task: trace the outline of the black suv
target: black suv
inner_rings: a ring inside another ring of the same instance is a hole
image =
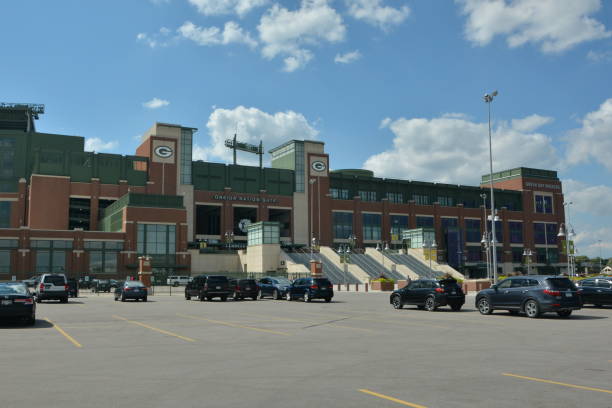
[[[204,275],[199,275],[186,285],[185,290],[185,297],[188,301],[193,297],[198,297],[200,301],[209,300],[209,301],[218,296],[222,301],[226,301],[228,297],[233,294],[233,289],[230,288],[229,279],[225,276],[214,275],[210,276]]]
[[[404,288],[394,291],[390,296],[390,304],[396,309],[400,309],[406,304],[415,305],[420,309],[424,309],[428,311],[434,311],[440,306],[450,306],[452,310],[459,311],[465,302],[465,295],[455,279],[432,280],[426,279],[414,281]]]
[[[497,309],[507,310],[512,314],[523,312],[530,318],[538,318],[542,313],[555,312],[562,317],[569,317],[573,310],[580,310],[582,302],[576,286],[568,278],[560,276],[549,276],[527,275],[510,277],[487,289],[482,290],[477,294],[475,304],[481,314],[486,315],[490,314]]]
[[[233,300],[241,300],[247,298],[251,298],[256,301],[260,293],[260,289],[258,284],[255,279],[232,279],[230,282],[230,287],[233,288]]]
[[[600,277],[589,278],[576,282],[581,292],[581,297],[583,304],[592,304],[598,307],[605,305],[612,305],[612,277],[598,276]]]
[[[301,297],[305,302],[311,302],[312,299],[323,299],[327,302],[330,302],[334,295],[332,283],[326,278],[301,278],[295,280],[287,290],[286,295],[286,300],[290,301]]]

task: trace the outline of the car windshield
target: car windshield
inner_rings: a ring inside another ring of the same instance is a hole
[[[63,286],[65,283],[64,277],[59,275],[49,275],[44,278],[44,283],[48,284],[52,284],[56,286]]]
[[[143,287],[144,285],[139,281],[129,281],[124,284],[128,287]]]
[[[287,279],[281,278],[277,278],[272,281],[276,284],[285,285],[289,286],[290,284],[291,286],[291,281],[290,281]]]
[[[560,290],[570,290],[575,289],[575,287],[573,283],[567,278],[549,278],[547,279],[546,279],[551,289]]]
[[[327,279],[315,279],[314,282],[320,286],[331,286],[331,282]]]
[[[0,294],[2,295],[6,295],[15,294],[24,295],[28,294],[28,290],[26,286],[22,284],[0,283]]]
[[[439,281],[439,284],[443,287],[456,287],[458,286],[457,281],[456,281],[453,279],[447,279]]]
[[[98,283],[102,284],[106,284],[110,282],[109,280],[99,280]]]
[[[210,276],[208,279],[208,283],[213,284],[220,283],[224,283],[228,281],[226,277],[220,276]]]

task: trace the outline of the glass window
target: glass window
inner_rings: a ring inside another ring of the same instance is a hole
[[[330,193],[333,199],[349,200],[349,191],[348,189],[330,188]]]
[[[499,244],[503,242],[503,226],[502,221],[496,221],[495,224],[496,232],[495,230],[496,240]],[[492,231],[491,221],[489,220],[487,221],[488,227],[488,231]]]
[[[334,238],[339,239],[346,239],[353,234],[353,214],[348,212],[333,212],[333,227],[332,225]]]
[[[15,158],[16,142],[14,138],[0,138],[0,179],[9,179],[15,177],[14,170],[15,172]]]
[[[466,248],[467,252],[467,262],[478,262],[482,260],[482,248],[480,247],[473,246],[469,246]]]
[[[69,200],[69,229],[72,230],[76,228],[81,228],[84,230],[90,230],[90,198],[72,198],[72,196]]]
[[[441,221],[442,231],[446,232],[449,227],[457,227],[458,223],[458,220],[455,218],[441,218]]]
[[[90,251],[89,254],[89,272],[92,274],[97,274],[102,273],[103,269],[103,252],[101,251]]]
[[[542,244],[555,245],[557,241],[557,228],[556,224],[546,223],[533,223],[534,231],[534,238],[536,244]]]
[[[374,191],[358,191],[358,194],[362,201],[373,202],[377,201],[377,193]]]
[[[0,201],[0,228],[10,228],[11,226],[11,202],[9,201]]]
[[[606,288],[610,288],[611,286],[610,282],[608,281],[599,279],[597,282],[596,286],[599,287]]]
[[[482,238],[481,236],[480,225],[481,221],[476,219],[465,219],[466,237],[466,242],[480,242]]]
[[[442,206],[454,206],[454,200],[452,197],[444,196],[438,196],[437,199],[438,203]]]
[[[294,142],[295,150],[295,174],[296,192],[305,192],[305,174],[304,151],[304,146],[303,142]]]
[[[180,166],[181,176],[181,184],[192,184],[192,143],[193,133],[192,129],[181,129],[181,162]]]
[[[363,220],[363,240],[381,240],[381,220],[382,218],[380,214],[371,214],[366,213],[362,214]]]
[[[400,215],[391,215],[390,220],[392,239],[395,240],[400,240],[401,238],[402,230],[408,229],[408,216]]]
[[[427,195],[417,194],[413,194],[412,198],[415,202],[415,204],[420,205],[430,205],[431,203],[430,197]]]
[[[398,193],[388,192],[387,194],[387,198],[390,203],[395,203],[400,204],[404,202],[403,194],[402,193]]]
[[[46,273],[51,272],[50,264],[51,262],[51,252],[47,250],[36,250],[36,273]]]
[[[505,288],[510,288],[512,283],[511,280],[512,279],[507,279],[498,284],[498,288],[504,289]]]
[[[515,263],[522,263],[523,261],[523,248],[519,248],[513,247],[512,250],[512,262]]]
[[[9,273],[11,269],[11,251],[9,250],[0,250],[0,273]]]
[[[416,226],[417,228],[426,227],[433,227],[434,225],[434,218],[429,216],[417,216],[416,219]]]
[[[139,255],[163,255],[174,254],[176,251],[176,225],[150,224],[138,224],[137,230],[138,232],[138,241],[137,246]]]
[[[553,212],[552,209],[553,204],[552,201],[552,197],[547,195],[535,195],[535,209],[536,213],[545,213],[549,214]]]
[[[0,248],[3,248],[14,249],[18,247],[18,240],[8,239],[0,239]]]
[[[521,222],[512,222],[512,221],[508,223],[510,235],[510,243],[523,243],[523,223]]]
[[[580,286],[584,286],[593,287],[595,286],[595,281],[591,280],[583,280],[580,284]]]

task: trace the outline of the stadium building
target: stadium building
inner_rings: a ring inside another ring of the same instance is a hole
[[[485,251],[481,242],[484,232],[492,230],[483,205],[489,205],[488,175],[482,177],[481,187],[381,178],[366,170],[330,170],[331,160],[322,141],[292,140],[270,150],[272,167],[263,167],[192,161],[194,128],[156,122],[143,136],[134,156],[85,151],[84,137],[42,133],[35,129],[35,120],[45,111],[42,105],[0,104],[0,279],[24,279],[41,272],[60,271],[73,276],[93,276],[122,277],[135,274],[140,256],[151,256],[155,276],[213,272],[244,273],[305,272],[310,248],[314,246],[333,280],[363,281],[383,271],[398,277],[413,276],[428,265],[422,245],[437,244],[433,269],[451,268],[470,277],[486,277]],[[497,257],[500,274],[516,271],[563,272],[565,259],[557,234],[564,218],[562,185],[555,171],[523,168],[493,173],[497,211]],[[352,247],[352,263],[344,270],[334,249]],[[251,247],[246,232],[254,225],[262,225],[264,235]],[[233,140],[233,144],[252,149]]]

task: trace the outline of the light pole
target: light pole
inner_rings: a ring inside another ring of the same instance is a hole
[[[429,263],[430,275],[431,273],[432,277],[434,276],[432,268],[432,250],[434,250],[438,247],[435,241],[431,242],[432,241],[426,241],[428,242],[422,244],[424,249],[428,249]]]
[[[230,231],[226,231],[226,232],[224,235],[226,243],[227,249],[229,252],[230,247],[234,240],[234,233]]]
[[[311,242],[311,255],[310,260],[313,261],[314,257],[314,249],[316,245],[317,241],[315,237],[312,237]]]
[[[566,244],[567,269],[568,276],[573,277],[573,271],[571,265],[570,243],[570,239],[574,234],[573,228],[571,228],[569,213],[569,206],[573,204],[573,202],[564,202],[563,205],[568,208],[566,212],[567,216],[567,220],[566,223],[562,223],[559,229],[559,232],[556,237],[565,238]]]
[[[314,187],[314,183],[318,180],[315,178],[310,178],[309,181],[310,187],[311,185],[310,192],[310,205],[311,209],[310,220],[310,234],[314,239]]]
[[[357,238],[354,234],[350,234],[347,239],[348,239],[349,243],[349,247],[354,250],[357,239]]]
[[[483,211],[484,215],[483,220],[485,229],[485,233],[481,242],[483,244],[485,244],[486,258],[487,279],[491,280],[492,278],[490,268],[489,247],[487,243],[489,235],[488,232],[487,219],[486,202],[487,194],[483,193],[479,195],[483,200]]]
[[[495,209],[493,183],[492,147],[491,124],[491,104],[494,98],[498,95],[498,91],[494,91],[490,94],[485,94],[483,98],[488,107],[488,128],[489,142],[490,164],[490,189],[491,213],[493,216]],[[492,244],[492,267],[493,283],[497,285],[497,265],[496,242],[496,229],[494,220],[492,220],[492,236],[491,240]]]
[[[523,253],[523,257],[524,255],[527,266],[527,274],[530,275],[531,275],[531,265],[533,253],[530,249],[525,248]]]

